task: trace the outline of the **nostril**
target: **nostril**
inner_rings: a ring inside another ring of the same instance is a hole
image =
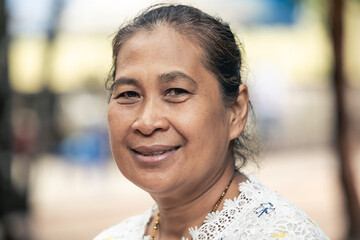
[[[167,130],[169,125],[165,119],[155,119],[152,121],[138,121],[134,122],[133,127],[132,125],[133,131],[138,132],[144,135],[150,135],[154,133],[155,132],[163,131]]]
[[[163,128],[152,128],[150,127],[146,128],[142,127],[144,128],[138,128],[134,129],[134,132],[138,133],[145,136],[150,136],[157,132],[162,132],[167,130]]]

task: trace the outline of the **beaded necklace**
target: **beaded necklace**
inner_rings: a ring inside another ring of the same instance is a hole
[[[211,211],[211,212],[215,212],[218,208],[222,200],[226,194],[234,178],[235,174],[235,171],[234,173],[228,184],[225,189],[222,193],[220,197],[215,204]],[[156,233],[158,228],[159,228],[160,218],[160,213],[158,213],[156,217],[155,222],[150,240],[155,240]]]

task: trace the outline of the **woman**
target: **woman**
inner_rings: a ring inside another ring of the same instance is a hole
[[[114,158],[122,174],[135,184],[149,193],[156,202],[155,206],[142,215],[130,218],[98,235],[94,240],[115,239],[275,239],[328,239],[315,223],[300,210],[273,191],[265,187],[254,176],[242,174],[238,169],[246,162],[248,149],[244,131],[249,107],[249,96],[247,88],[242,82],[240,74],[241,64],[241,54],[235,38],[228,25],[192,7],[181,5],[158,5],[150,8],[118,31],[113,41],[113,71],[108,81],[111,93],[108,110],[108,120],[111,144]]]

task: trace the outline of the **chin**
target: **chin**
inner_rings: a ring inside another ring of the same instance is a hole
[[[156,193],[165,192],[168,190],[174,189],[176,187],[172,184],[173,180],[172,177],[169,177],[174,175],[168,172],[160,171],[158,170],[160,169],[140,169],[142,170],[137,170],[135,175],[128,179],[137,186],[145,191],[149,193]]]

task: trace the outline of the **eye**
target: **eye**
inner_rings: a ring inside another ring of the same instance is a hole
[[[179,96],[190,93],[186,90],[181,88],[171,88],[172,89],[168,89],[166,92],[166,96],[173,96],[175,97]]]
[[[114,97],[114,99],[115,99],[121,103],[128,104],[134,103],[138,101],[140,99],[140,95],[137,92],[133,91],[126,91],[124,92],[123,92]]]
[[[117,98],[124,98],[128,99],[135,98],[139,97],[139,94],[137,92],[131,91],[127,91],[125,92],[124,92],[118,95]]]
[[[188,91],[182,88],[170,88],[165,91],[165,100],[171,103],[180,103],[184,102],[190,98],[191,97],[191,93]]]

